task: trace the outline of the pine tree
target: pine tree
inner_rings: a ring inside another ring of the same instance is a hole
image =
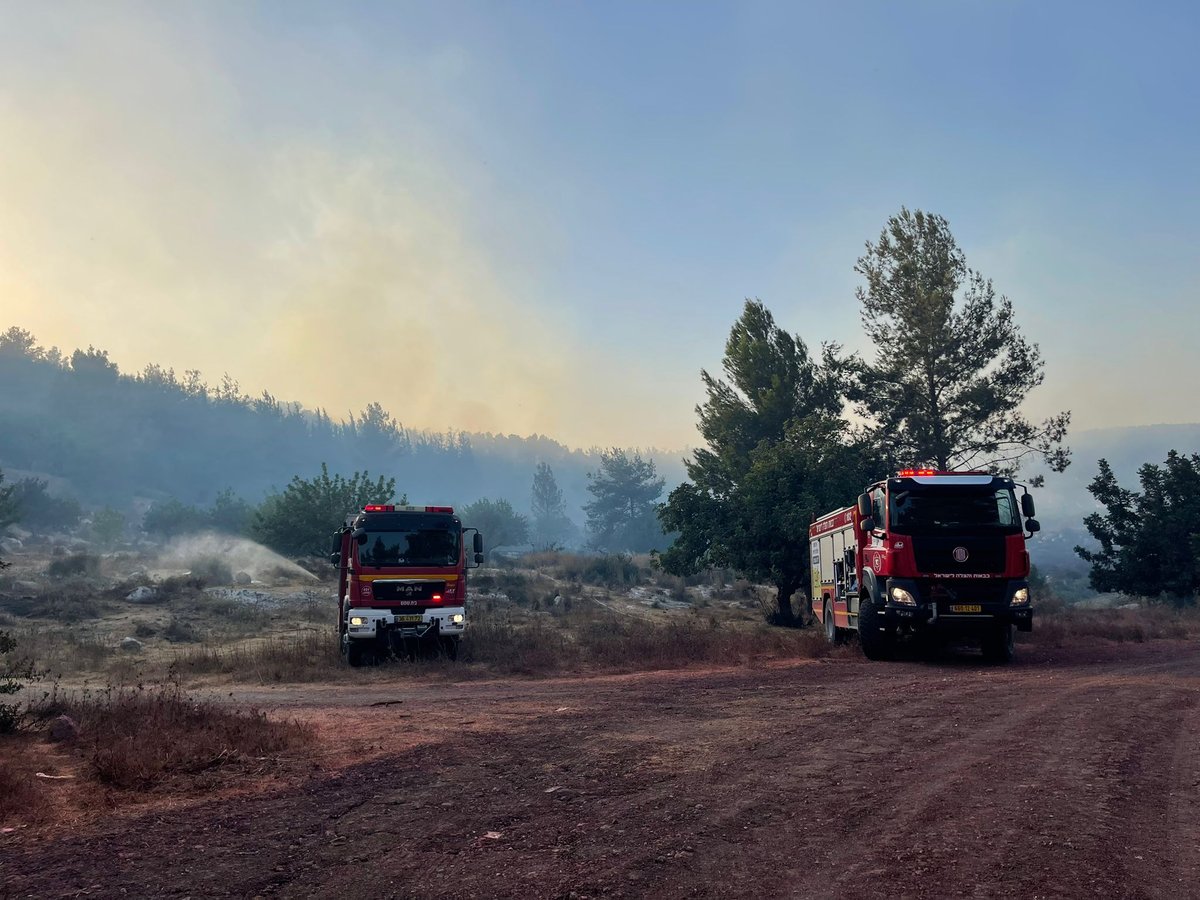
[[[532,539],[537,547],[544,549],[553,547],[563,538],[569,526],[565,510],[565,502],[550,465],[544,461],[538,463],[534,473],[531,490]]]
[[[838,417],[843,369],[835,347],[825,347],[820,361],[812,358],[804,341],[780,329],[763,303],[748,300],[726,343],[723,367],[728,381],[701,372],[708,398],[697,410],[706,445],[685,463],[690,480],[673,490],[660,515],[664,528],[677,534],[674,544],[660,557],[665,570],[685,576],[707,567],[730,567],[753,579],[770,582],[777,588],[777,623],[793,623],[792,595],[807,584],[809,569],[807,527],[813,516],[840,505],[861,490],[873,469],[868,450],[851,439],[848,427]]]
[[[1011,301],[996,295],[992,282],[968,267],[944,217],[904,209],[889,219],[876,244],[869,243],[855,268],[867,281],[857,292],[865,331],[875,350],[875,362],[859,364],[853,397],[861,414],[872,422],[878,443],[889,446],[903,464],[931,464],[940,469],[988,468],[1012,474],[1028,456],[1042,459],[1051,471],[1060,472],[1069,464],[1069,449],[1062,446],[1071,416],[1064,411],[1035,425],[1018,410],[1028,393],[1043,382],[1043,364],[1038,346],[1026,340],[1016,324]]]
[[[588,474],[588,490],[594,498],[584,505],[593,546],[609,552],[643,552],[662,548],[667,541],[657,519],[657,502],[665,486],[665,480],[657,475],[654,461],[644,459],[636,451],[632,457],[624,450],[614,449],[602,452],[599,471]]]

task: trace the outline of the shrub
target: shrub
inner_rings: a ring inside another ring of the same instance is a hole
[[[15,695],[23,689],[26,681],[36,680],[39,676],[30,660],[13,658],[9,656],[16,647],[16,642],[8,631],[0,631],[0,698]],[[16,730],[23,718],[24,712],[20,703],[0,702],[0,734]]]
[[[81,552],[55,559],[50,562],[47,569],[47,574],[54,577],[63,577],[78,576],[95,577],[99,575],[101,560],[99,556],[85,552]]]
[[[113,787],[144,790],[180,776],[198,776],[219,768],[262,769],[263,758],[310,744],[314,736],[311,729],[295,722],[271,720],[258,710],[240,710],[187,696],[175,681],[155,688],[113,688],[66,697],[55,696],[45,704],[43,714],[67,713],[79,724],[81,736],[77,744],[91,778]]]

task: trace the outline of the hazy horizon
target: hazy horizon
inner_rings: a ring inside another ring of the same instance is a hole
[[[1037,4],[855,4],[563,5],[547,3],[286,3],[0,3],[0,324],[29,329],[43,346],[104,348],[126,374],[154,363],[218,383],[226,372],[252,397],[264,391],[341,418],[377,400],[408,428],[547,436],[570,447],[633,446],[681,451],[697,445],[694,406],[703,399],[699,370],[719,371],[724,341],[746,297],[756,297],[813,348],[828,340],[862,351],[853,267],[864,245],[902,205],[945,214],[969,261],[1014,302],[1018,322],[1046,358],[1046,380],[1025,406],[1034,418],[1071,408],[1074,430],[1200,421],[1188,360],[1197,312],[1197,122],[1184,114],[1200,85],[1194,53],[1200,14],[1189,5],[1089,4],[1086,14]]]

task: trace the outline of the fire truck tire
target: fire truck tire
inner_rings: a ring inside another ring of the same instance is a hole
[[[867,599],[860,604],[858,625],[861,645],[865,658],[874,661],[886,660],[891,658],[894,645],[894,635],[881,627],[875,601]]]
[[[1012,661],[1015,653],[1014,636],[1014,627],[1008,623],[994,627],[982,640],[982,650],[985,661],[992,663],[1007,663]]]
[[[824,626],[824,631],[827,642],[831,644],[839,643],[840,631],[836,626],[832,607],[830,603],[826,602],[823,607],[822,621]]]

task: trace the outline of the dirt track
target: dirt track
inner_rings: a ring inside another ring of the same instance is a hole
[[[97,830],[55,837],[23,835],[0,846],[4,893],[15,896],[414,896],[1187,897],[1200,893],[1200,646],[1166,641],[1143,645],[1102,644],[1072,653],[1026,649],[1013,667],[989,668],[968,656],[937,663],[868,664],[855,656],[748,669],[535,681],[282,689],[247,693],[244,698],[316,722],[347,767],[322,771],[292,790],[126,816]]]

